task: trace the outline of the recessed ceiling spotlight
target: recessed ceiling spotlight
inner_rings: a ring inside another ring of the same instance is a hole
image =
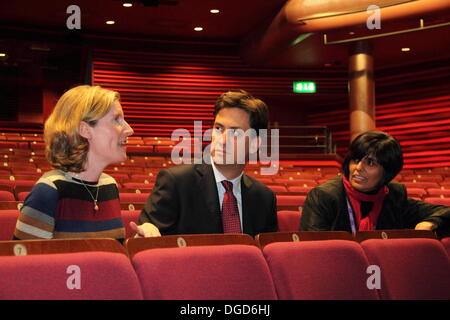
[[[123,7],[132,7],[133,6],[132,3],[123,3]]]
[[[201,27],[195,27],[194,30],[197,31],[201,31],[204,29]]]
[[[406,52],[410,51],[410,48],[406,47],[405,47],[401,49],[401,51]]]
[[[210,13],[216,14],[220,12],[220,10],[216,9],[212,9],[211,8]]]
[[[115,21],[111,20],[109,20],[105,22],[107,23],[106,24],[110,25],[115,24]]]

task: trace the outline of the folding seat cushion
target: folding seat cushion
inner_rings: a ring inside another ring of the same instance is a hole
[[[79,300],[109,300],[124,299],[131,300],[142,299],[142,292],[137,277],[127,256],[121,253],[99,252],[82,252],[78,253],[50,254],[19,256],[0,256],[0,299],[17,300],[58,300],[62,299]]]
[[[449,258],[442,244],[439,240],[419,238],[411,239],[372,239],[364,241],[361,244],[371,264],[379,266],[381,273],[381,286],[380,293],[382,299],[450,299],[450,263]]]
[[[278,227],[278,231],[282,232],[291,231],[298,231],[300,225],[301,211],[281,210],[277,212]]]
[[[312,299],[378,299],[377,289],[369,289],[367,282],[369,275],[367,269],[369,265],[366,256],[358,243],[345,240],[323,240],[319,241],[279,242],[266,245],[262,250],[268,263],[277,292],[278,298],[283,300]]]
[[[135,254],[132,260],[143,290],[144,299],[207,300],[267,300],[276,299],[275,291],[268,267],[260,251],[256,246],[240,245],[219,245],[217,246],[205,246],[174,248],[161,248],[142,251]]]

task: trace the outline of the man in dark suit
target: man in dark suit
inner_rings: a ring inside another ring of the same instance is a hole
[[[243,91],[223,93],[218,99],[215,105],[210,160],[211,164],[206,163],[183,165],[161,170],[157,178],[155,186],[139,218],[139,227],[132,221],[131,226],[139,236],[153,236],[173,234],[239,233],[246,233],[254,236],[259,233],[277,231],[276,198],[271,190],[255,179],[243,173],[246,162],[251,154],[256,154],[261,143],[258,133],[260,129],[268,129],[268,109],[264,102]],[[256,134],[246,135],[248,131]]]

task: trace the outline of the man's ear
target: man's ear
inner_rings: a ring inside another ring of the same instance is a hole
[[[81,121],[79,127],[79,135],[88,140],[90,140],[92,137],[92,128],[87,122],[83,121]]]

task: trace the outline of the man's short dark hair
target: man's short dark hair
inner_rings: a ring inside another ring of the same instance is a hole
[[[244,90],[239,91],[231,91],[223,93],[216,101],[215,105],[214,114],[214,119],[220,111],[225,108],[238,108],[243,110],[249,114],[250,120],[249,126],[256,131],[259,136],[259,129],[268,129],[269,119],[269,113],[267,105],[261,100],[253,96]]]
[[[346,177],[349,178],[349,165],[352,160],[358,161],[363,159],[365,156],[370,155],[374,156],[379,164],[384,168],[384,176],[382,180],[382,185],[388,184],[401,170],[403,166],[403,156],[399,142],[395,138],[384,132],[380,131],[367,131],[357,136],[351,144],[343,164],[343,170]]]

